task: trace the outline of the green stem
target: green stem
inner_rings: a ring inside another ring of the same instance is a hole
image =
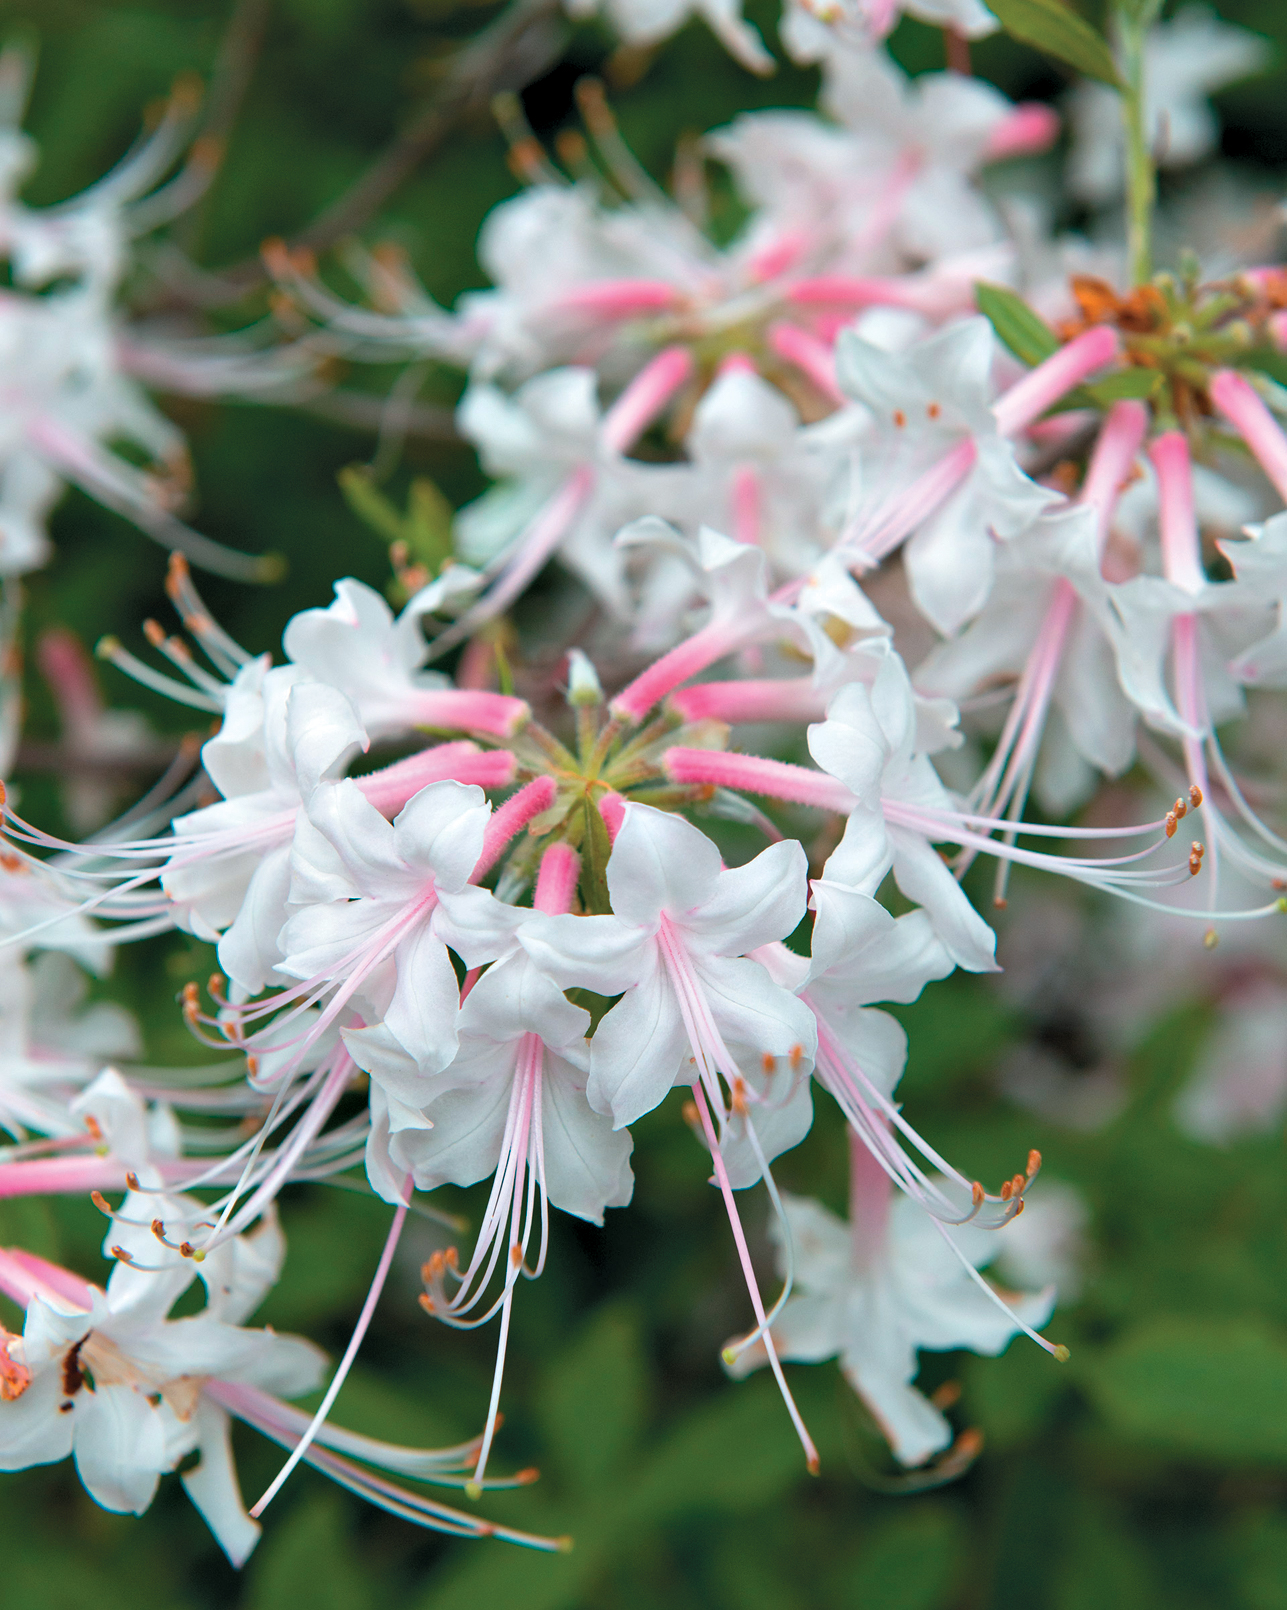
[[[1144,4],[1124,5],[1118,15],[1125,86],[1122,96],[1122,111],[1126,140],[1127,231],[1130,283],[1137,286],[1151,279],[1151,223],[1156,200],[1156,176],[1145,120],[1144,44],[1148,26],[1160,6],[1147,0]]]

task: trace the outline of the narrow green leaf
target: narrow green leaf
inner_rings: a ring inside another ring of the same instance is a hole
[[[1005,287],[976,281],[975,290],[976,306],[991,324],[998,338],[1021,361],[1034,367],[1056,352],[1061,344],[1057,333],[1014,292]]]
[[[372,483],[368,469],[363,464],[353,464],[339,471],[338,480],[342,492],[351,509],[361,520],[387,543],[408,539],[405,520],[385,495]]]
[[[411,484],[405,528],[406,538],[412,559],[424,565],[435,573],[452,554],[453,507],[434,482],[427,477],[417,477]]]
[[[1085,391],[1100,407],[1109,407],[1115,402],[1128,399],[1143,400],[1153,397],[1163,386],[1165,377],[1160,371],[1143,368],[1130,368],[1110,375],[1085,387]]]
[[[1031,45],[1080,72],[1118,89],[1124,87],[1111,50],[1106,40],[1061,0],[988,0],[989,7],[1006,32],[1013,37]]]
[[[610,914],[612,910],[606,882],[606,866],[612,849],[606,825],[597,807],[588,798],[584,801],[585,831],[582,847],[582,864],[580,880],[581,896],[587,912],[597,914]]]

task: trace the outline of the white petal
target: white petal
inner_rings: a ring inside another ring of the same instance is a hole
[[[203,1396],[199,1402],[194,1418],[201,1463],[182,1474],[181,1479],[188,1496],[201,1514],[232,1565],[238,1568],[244,1564],[259,1539],[262,1527],[247,1514],[242,1499],[231,1448],[229,1417],[223,1410]]]
[[[92,1497],[107,1510],[142,1514],[150,1505],[167,1459],[162,1415],[144,1396],[125,1385],[110,1385],[88,1393],[76,1406],[73,1447],[78,1474]]]

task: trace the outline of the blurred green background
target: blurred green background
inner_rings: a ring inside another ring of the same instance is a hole
[[[357,1504],[309,1471],[297,1474],[269,1513],[263,1542],[242,1574],[232,1572],[172,1478],[142,1521],[107,1515],[85,1497],[69,1465],[0,1478],[0,1602],[46,1610],[456,1610],[688,1610],[1010,1610],[1287,1608],[1287,1186],[1281,1133],[1219,1151],[1181,1138],[1169,1113],[1211,1017],[1208,1002],[1137,1029],[1125,1110],[1097,1134],[1059,1128],[1005,1104],[994,1075],[1007,1049],[1041,1028],[980,980],[937,984],[903,1016],[913,1040],[903,1092],[912,1121],[969,1174],[1001,1179],[1037,1144],[1052,1175],[1077,1185],[1091,1207],[1092,1264],[1085,1295],[1049,1327],[1073,1352],[1064,1367],[1022,1342],[998,1360],[927,1354],[921,1385],[960,1384],[955,1423],[983,1429],[986,1448],[964,1480],[930,1492],[901,1481],[833,1364],[790,1373],[823,1455],[823,1476],[810,1480],[769,1380],[727,1384],[717,1347],[748,1320],[719,1197],[706,1183],[702,1154],[670,1105],[637,1127],[635,1204],[600,1231],[559,1218],[548,1272],[517,1300],[499,1453],[507,1468],[540,1464],[538,1486],[481,1507],[522,1527],[575,1534],[575,1552],[555,1558],[428,1535]],[[434,88],[446,44],[491,21],[495,7],[438,0],[270,0],[261,55],[216,185],[181,239],[206,268],[244,262],[263,238],[301,228],[355,179]],[[259,591],[201,581],[215,612],[248,648],[273,648],[290,613],[325,601],[338,574],[387,584],[384,546],[346,510],[335,476],[372,452],[371,435],[298,411],[190,401],[166,403],[189,437],[196,467],[195,525],[231,545],[286,554],[288,579]],[[26,199],[50,203],[94,180],[130,143],[142,111],[184,70],[209,76],[231,17],[225,0],[9,0],[5,23],[40,40],[40,61],[28,123],[42,154]],[[568,30],[524,103],[543,137],[574,121],[572,84],[607,63],[624,132],[653,173],[665,177],[676,141],[754,105],[809,104],[816,80],[786,66],[769,82],[750,78],[695,26],[658,52],[635,82],[594,29]],[[484,1413],[495,1334],[460,1335],[435,1326],[415,1305],[417,1267],[440,1233],[414,1223],[336,1419],[374,1434],[437,1445],[474,1433]],[[53,621],[139,646],[143,617],[166,619],[162,553],[130,527],[72,494],[54,518],[57,559],[29,582],[28,640]],[[362,235],[399,242],[440,299],[482,283],[472,244],[486,210],[515,188],[494,123],[480,112],[422,165]],[[263,1319],[342,1350],[388,1225],[383,1205],[348,1193],[300,1188],[282,1202],[292,1256]],[[140,1013],[152,1061],[196,1060],[173,1005],[177,988],[211,969],[206,948],[182,939],[123,953],[106,991]],[[1269,194],[1287,157],[1287,80],[1278,69],[1221,97],[1226,157]],[[32,1202],[0,1206],[0,1235],[102,1278],[101,1220],[87,1204]],[[778,1169],[782,1185],[843,1206],[845,1158],[839,1123],[822,1096],[814,1132]],[[482,486],[473,454],[457,443],[412,438],[388,486],[399,501],[412,474],[429,474],[458,503]],[[976,49],[976,64],[1012,94],[1059,96],[1064,81],[1034,54],[998,39]],[[1279,0],[1230,0],[1221,13],[1275,37],[1286,60],[1287,10]],[[105,671],[106,695],[179,732],[185,716]],[[277,1469],[278,1452],[238,1432],[243,1488],[252,1499]],[[942,65],[939,35],[905,22],[894,47],[913,71]],[[24,779],[27,814],[58,821],[56,785],[37,773]],[[260,292],[210,315],[230,329],[264,311]],[[29,731],[54,737],[52,708],[33,678]],[[172,312],[164,287],[142,275],[134,293],[141,308]],[[424,399],[451,402],[452,378],[432,376]],[[345,384],[374,389],[389,375],[353,374]],[[747,1203],[748,1220],[762,1235],[764,1203]]]

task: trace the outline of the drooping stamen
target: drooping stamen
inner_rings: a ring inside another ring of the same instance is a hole
[[[402,1199],[399,1203],[366,1299],[345,1352],[319,1407],[277,1476],[249,1512],[253,1519],[260,1516],[305,1454],[323,1424],[350,1370],[369,1325],[389,1271],[405,1221],[412,1182],[408,1176],[402,1185]]]

